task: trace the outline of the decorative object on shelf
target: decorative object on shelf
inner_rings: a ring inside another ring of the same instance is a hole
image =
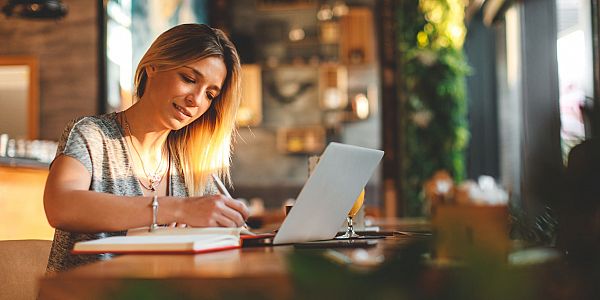
[[[262,120],[262,84],[261,69],[260,65],[251,64],[244,64],[242,67],[242,98],[236,117],[236,122],[237,126],[256,126],[260,124]]]
[[[302,27],[298,26],[293,26],[290,30],[288,34],[288,37],[290,41],[294,42],[303,41],[306,36],[305,30]]]
[[[68,12],[68,7],[59,0],[11,0],[2,8],[2,12],[8,17],[14,16],[29,19],[60,19],[66,16]]]
[[[307,127],[283,128],[277,130],[277,148],[281,153],[290,154],[312,154],[321,153],[323,150],[325,145],[326,139],[325,129],[320,126],[311,126]]]
[[[349,122],[363,121],[369,118],[375,109],[371,107],[376,104],[370,99],[377,99],[376,90],[377,90],[375,86],[368,86],[370,87],[353,88],[349,90],[348,94],[349,96],[346,104],[335,109],[324,110],[324,114],[323,123],[327,126],[338,126],[342,123]]]
[[[367,119],[370,113],[370,104],[369,99],[366,92],[360,92],[353,95],[350,99],[351,104],[350,106],[352,114],[351,115],[352,119],[358,120],[362,120]]]
[[[320,43],[325,44],[337,44],[340,38],[340,34],[339,25],[337,22],[329,21],[325,21],[327,22],[321,22],[320,24],[319,31],[320,29],[319,35]]]
[[[348,75],[347,70],[344,66],[340,65],[327,64],[319,67],[319,86],[320,106],[326,110],[334,110],[345,109],[348,103],[348,97],[347,93],[348,87]]]
[[[371,114],[371,103],[370,99],[376,99],[376,88],[373,86],[365,87],[367,86],[349,88],[348,68],[342,65],[334,64],[325,64],[319,67],[319,92],[320,106],[325,112],[324,123],[330,125],[336,125],[342,122],[350,122],[364,120]]]
[[[340,19],[340,59],[343,64],[366,64],[375,62],[375,46],[373,20],[372,11],[367,8],[358,7],[350,9],[346,15]]]
[[[342,17],[348,14],[349,8],[345,1],[341,0],[336,0],[334,1],[323,1],[317,12],[317,19],[320,21],[329,21],[333,19],[337,19]]]
[[[321,108],[325,110],[325,124],[337,125],[342,122],[350,122],[364,120],[368,118],[371,113],[371,106],[376,97],[376,87],[372,86],[366,87],[348,87],[348,70],[345,66],[337,65],[324,65],[319,68],[319,96]]]
[[[262,71],[263,81],[263,126],[276,128],[279,127],[297,127],[321,124],[322,110],[319,105],[318,82],[318,67],[296,66],[285,65],[277,68],[266,68]]]
[[[309,64],[311,59],[319,59],[320,54],[319,27],[314,24],[308,24],[299,22],[301,23],[291,25],[287,38],[281,41],[281,45],[285,50],[284,56],[285,62],[294,65],[301,66]]]
[[[466,31],[463,14],[465,2],[461,0],[422,0],[420,1],[403,1],[397,6],[396,15],[397,25],[398,69],[403,71],[398,75],[401,122],[399,129],[403,138],[401,175],[400,175],[406,214],[413,216],[422,214],[423,196],[421,188],[426,179],[431,177],[436,170],[443,169],[448,170],[458,183],[465,178],[465,151],[470,134],[467,125],[467,103],[465,77],[470,70],[462,49]]]
[[[269,82],[268,89],[271,95],[279,102],[283,104],[288,104],[293,102],[315,84],[311,82],[294,82],[284,83],[280,85],[277,85],[273,82]]]

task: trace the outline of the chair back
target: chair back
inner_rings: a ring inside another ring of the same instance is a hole
[[[0,300],[7,299],[37,299],[40,278],[45,274],[46,267],[52,242],[48,240],[7,240],[5,241],[0,241]]]

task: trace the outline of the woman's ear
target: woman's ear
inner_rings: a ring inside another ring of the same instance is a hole
[[[156,74],[157,70],[157,67],[154,65],[149,65],[145,67],[146,72],[148,76],[148,77],[152,77]]]

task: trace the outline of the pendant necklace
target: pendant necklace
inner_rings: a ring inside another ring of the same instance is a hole
[[[138,181],[140,182],[141,186],[150,191],[154,192],[156,195],[156,190],[162,181],[167,172],[169,168],[167,168],[161,175],[159,172],[162,167],[164,161],[163,158],[163,153],[161,152],[160,160],[156,170],[150,174],[146,171],[143,160],[133,141],[132,136],[131,129],[128,121],[125,112],[122,112],[122,116],[121,120],[124,125],[126,130],[129,135],[129,139],[132,146],[140,161],[141,166],[149,185],[147,187],[138,176]],[[126,145],[129,153],[132,153],[127,142],[126,141]],[[170,156],[167,152],[168,158],[169,163],[170,161]]]

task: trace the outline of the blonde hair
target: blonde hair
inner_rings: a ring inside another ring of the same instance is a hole
[[[203,195],[211,174],[215,173],[226,181],[230,183],[230,174],[229,170],[232,147],[232,137],[235,130],[235,115],[240,102],[240,87],[241,69],[239,57],[233,44],[221,30],[212,28],[203,24],[182,24],[174,27],[161,34],[153,43],[142,58],[136,70],[134,81],[134,98],[141,99],[144,93],[148,77],[145,69],[151,65],[161,70],[175,69],[194,62],[204,58],[216,56],[222,58],[227,70],[227,74],[219,95],[211,104],[208,110],[200,117],[189,125],[170,133],[167,139],[167,145],[172,152],[174,158],[181,167],[189,195]]]

